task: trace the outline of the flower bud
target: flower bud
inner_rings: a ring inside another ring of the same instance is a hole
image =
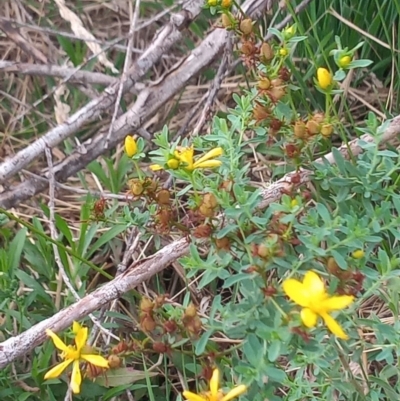
[[[345,68],[351,63],[352,59],[349,55],[341,57],[338,61],[338,65],[339,67],[344,69]]]
[[[286,57],[288,54],[288,49],[286,47],[282,47],[279,51],[279,55],[282,57]]]
[[[325,68],[318,68],[317,73],[317,80],[320,87],[325,90],[326,89],[330,86],[331,86],[333,81],[332,76],[332,74]]]
[[[222,0],[221,5],[224,8],[230,8],[232,4],[232,0]]]
[[[209,7],[216,7],[218,4],[218,0],[207,0],[207,3]]]
[[[135,140],[132,136],[128,135],[125,139],[124,147],[125,153],[126,153],[128,157],[133,157],[137,152],[137,144]]]
[[[167,160],[167,165],[170,169],[174,170],[178,169],[180,164],[179,160],[178,160],[174,158]]]
[[[353,251],[352,256],[355,259],[361,259],[365,256],[365,252],[361,249],[360,249]]]
[[[290,39],[295,35],[296,31],[296,28],[293,24],[292,26],[285,28],[282,33],[285,40],[289,40]]]
[[[252,32],[253,28],[253,24],[251,19],[250,18],[246,18],[240,22],[239,28],[241,32],[245,35],[249,35]]]

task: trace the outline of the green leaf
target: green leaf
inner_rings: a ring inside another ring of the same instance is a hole
[[[157,371],[153,372],[148,372],[134,369],[130,367],[121,368],[113,369],[108,370],[106,376],[100,376],[95,379],[96,383],[104,387],[114,387],[133,383],[137,381],[145,379],[147,377],[154,377],[158,375]]]
[[[27,232],[27,228],[23,228],[19,230],[10,244],[8,255],[9,260],[8,267],[11,273],[19,269],[20,264],[22,251],[24,247],[26,239]]]
[[[195,347],[195,354],[198,355],[198,356],[203,354],[208,343],[210,336],[214,333],[214,329],[210,329],[201,335],[200,339],[196,342]]]

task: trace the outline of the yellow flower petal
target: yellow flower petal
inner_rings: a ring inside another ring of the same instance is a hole
[[[314,272],[312,271],[308,271],[305,275],[304,277],[303,284],[305,288],[310,294],[312,298],[327,297],[324,284],[320,277]]]
[[[340,310],[345,308],[351,304],[353,302],[354,298],[353,296],[343,295],[345,296],[336,296],[330,297],[322,301],[320,306],[321,310],[328,312],[336,310]]]
[[[336,320],[326,313],[322,313],[321,316],[323,319],[329,330],[338,337],[345,340],[348,339],[348,336],[343,330]]]
[[[317,73],[317,80],[319,84],[319,86],[323,89],[327,89],[332,83],[332,74],[325,68],[318,68]]]
[[[137,152],[137,144],[135,140],[132,136],[129,135],[125,138],[124,149],[128,157],[133,157]]]
[[[75,335],[77,334],[82,327],[80,323],[75,321],[74,320],[72,330]]]
[[[183,391],[182,396],[188,401],[208,401],[206,398],[194,393],[190,391]]]
[[[62,351],[66,352],[68,349],[67,345],[59,338],[57,334],[55,334],[52,330],[48,329],[47,328],[46,333],[52,340],[56,348]]]
[[[81,357],[84,360],[96,366],[104,368],[108,368],[109,367],[108,362],[105,358],[100,355],[88,354],[82,354]]]
[[[162,166],[158,164],[153,164],[155,165],[150,165],[149,168],[153,171],[158,171],[163,169],[163,166]]]
[[[223,154],[223,150],[220,146],[209,151],[201,157],[195,162],[195,165],[211,159],[214,159],[222,155]]]
[[[193,146],[189,146],[191,147],[179,147],[175,150],[174,154],[177,159],[186,164],[185,168],[189,170],[193,170],[193,162],[194,150]]]
[[[222,162],[218,160],[207,160],[209,161],[204,161],[200,163],[196,162],[194,163],[193,168],[193,169],[204,168],[213,168],[218,167],[222,165]]]
[[[310,295],[308,291],[306,291],[302,283],[295,279],[288,279],[283,282],[282,286],[285,293],[292,301],[299,305],[303,307],[308,307],[310,302]]]
[[[75,341],[76,347],[79,352],[86,344],[87,339],[88,335],[88,328],[86,327],[81,327],[76,334]]]
[[[216,399],[218,393],[219,385],[219,371],[218,369],[214,369],[213,372],[212,377],[210,380],[210,388],[211,396]]]
[[[76,394],[80,393],[80,388],[82,380],[82,377],[79,365],[79,361],[75,360],[77,361],[74,361],[73,366],[71,378],[71,388],[73,393]]]
[[[228,392],[220,401],[227,401],[232,400],[232,399],[237,397],[247,391],[247,386],[243,385],[239,385]]]
[[[304,325],[309,328],[315,327],[317,323],[318,316],[315,312],[308,308],[303,308],[301,312],[301,319]]]
[[[63,362],[55,366],[46,373],[44,377],[45,380],[49,379],[53,379],[59,377],[67,367],[71,364],[73,360],[72,359],[68,359]]]

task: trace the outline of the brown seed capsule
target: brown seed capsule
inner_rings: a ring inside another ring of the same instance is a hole
[[[314,113],[311,119],[315,121],[320,124],[322,124],[324,122],[325,118],[325,114],[322,112],[318,112]]]
[[[259,89],[264,90],[265,90],[269,89],[271,85],[271,81],[266,77],[263,77],[258,81],[258,85]]]
[[[329,137],[331,136],[333,132],[333,128],[332,124],[328,123],[329,124],[324,124],[322,125],[320,133],[325,137]]]
[[[314,120],[309,120],[306,124],[306,128],[308,132],[311,136],[319,134],[321,130],[321,125]]]
[[[279,87],[283,85],[284,85],[284,83],[282,79],[280,78],[276,78],[271,80],[271,85],[275,87]]]
[[[285,147],[285,152],[288,157],[291,158],[297,157],[299,153],[299,150],[296,145],[292,143],[287,143]]]
[[[253,111],[253,118],[258,121],[262,121],[266,119],[270,116],[271,112],[270,109],[258,103],[256,103],[254,108]]]
[[[252,32],[253,28],[253,24],[251,19],[250,18],[246,18],[240,22],[239,28],[240,30],[243,34],[248,35]]]
[[[138,179],[130,179],[128,182],[129,189],[132,194],[136,196],[138,196],[142,194],[143,192],[143,183]]]
[[[164,330],[168,333],[172,333],[176,331],[177,330],[177,326],[176,322],[172,320],[169,320],[164,323]]]
[[[170,201],[170,194],[168,190],[166,189],[162,189],[157,193],[157,197],[156,197],[158,205],[169,205]]]
[[[121,366],[121,358],[114,354],[110,355],[109,355],[107,359],[108,360],[108,364],[111,369],[113,369],[117,368]]]
[[[295,123],[294,128],[294,136],[299,139],[303,139],[307,136],[305,123],[303,121],[299,120],[298,119]]]
[[[257,254],[262,258],[268,258],[270,255],[271,254],[270,251],[269,247],[268,247],[264,244],[259,244],[257,248]]]
[[[208,225],[207,224],[203,224],[198,226],[194,229],[193,236],[196,238],[209,238],[212,232],[212,228]]]
[[[286,93],[286,89],[285,86],[273,86],[268,92],[268,94],[272,102],[276,103],[277,102],[284,97]]]
[[[275,118],[273,119],[272,119],[270,123],[270,127],[275,131],[279,131],[281,129],[282,125],[283,124],[281,120]]]
[[[193,318],[197,316],[197,310],[196,306],[192,303],[190,303],[186,309],[184,315],[184,317],[189,318]]]
[[[145,297],[143,297],[140,302],[140,311],[146,313],[150,313],[152,312],[154,308],[154,304],[149,298]]]
[[[290,80],[291,76],[290,72],[287,67],[281,67],[278,73],[280,79],[281,79],[286,82]]]
[[[260,60],[267,63],[269,62],[273,59],[274,55],[273,49],[269,43],[264,42],[261,46],[260,49],[260,55],[262,60]]]
[[[207,206],[209,208],[213,209],[217,207],[218,206],[218,202],[214,194],[210,193],[206,193],[203,197],[203,205]]]
[[[199,210],[198,208],[199,213],[205,217],[213,217],[215,213],[213,208],[211,208],[204,204],[202,204],[201,206],[200,204]]]
[[[159,354],[166,353],[168,349],[167,345],[161,342],[154,342],[153,345],[153,350],[157,353],[161,353]]]
[[[227,14],[222,14],[221,20],[222,24],[223,27],[226,28],[231,28],[232,24],[231,25],[231,21]]]
[[[156,327],[156,323],[151,315],[144,315],[140,317],[140,326],[143,331],[148,332],[152,332]]]
[[[230,241],[228,237],[225,237],[221,238],[215,239],[215,244],[217,248],[221,250],[222,249],[228,251],[230,250]]]

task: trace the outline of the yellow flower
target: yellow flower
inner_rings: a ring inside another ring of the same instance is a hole
[[[317,79],[319,86],[323,89],[327,89],[332,83],[333,82],[332,75],[326,68],[318,68],[317,73]]]
[[[358,259],[362,259],[364,257],[365,253],[362,249],[358,249],[358,250],[353,251],[352,256],[353,258]]]
[[[318,317],[322,318],[330,331],[338,337],[342,339],[347,339],[348,337],[334,318],[330,316],[330,312],[343,309],[350,305],[353,301],[354,297],[345,295],[341,296],[331,296],[327,293],[323,282],[319,276],[313,271],[308,271],[305,275],[303,282],[293,279],[288,279],[283,282],[283,290],[290,299],[303,308],[301,311],[301,318],[305,326],[309,328],[315,327],[317,323]]]
[[[296,32],[296,26],[294,25],[291,26],[286,28],[283,31],[284,38],[287,40],[291,39],[295,34]]]
[[[282,47],[279,51],[280,56],[284,57],[288,55],[288,49],[286,47]]]
[[[203,168],[213,168],[218,167],[223,163],[219,160],[213,160],[222,155],[223,151],[221,147],[214,148],[205,154],[195,161],[194,158],[194,150],[193,145],[189,147],[178,147],[174,152],[173,158],[169,159],[166,164],[167,168],[175,170],[181,168],[187,171],[192,171],[196,169]],[[157,171],[165,168],[160,165],[157,164],[149,166],[152,171]]]
[[[347,55],[340,58],[338,62],[338,66],[341,68],[345,68],[351,63],[352,59],[351,57]]]
[[[208,6],[213,7],[217,6],[218,2],[218,0],[208,0],[207,2]]]
[[[73,324],[73,332],[75,335],[75,346],[71,345],[67,346],[52,330],[46,330],[46,334],[51,338],[56,348],[62,351],[61,357],[64,361],[60,363],[47,372],[43,379],[53,379],[59,377],[68,366],[72,363],[73,365],[70,385],[73,393],[77,394],[79,393],[82,380],[82,375],[79,366],[80,362],[88,362],[96,366],[103,368],[108,368],[109,366],[107,360],[101,356],[90,353],[86,347],[86,343],[88,335],[88,327],[82,327],[79,323],[75,322]]]
[[[188,401],[228,401],[233,399],[237,397],[247,391],[247,387],[244,385],[240,385],[235,387],[225,394],[219,388],[219,369],[214,369],[212,377],[210,381],[210,391],[205,392],[201,394],[197,394],[190,391],[183,391],[183,397]]]
[[[132,136],[128,135],[125,139],[124,148],[126,153],[128,157],[133,157],[137,152],[137,144],[135,140]]]

